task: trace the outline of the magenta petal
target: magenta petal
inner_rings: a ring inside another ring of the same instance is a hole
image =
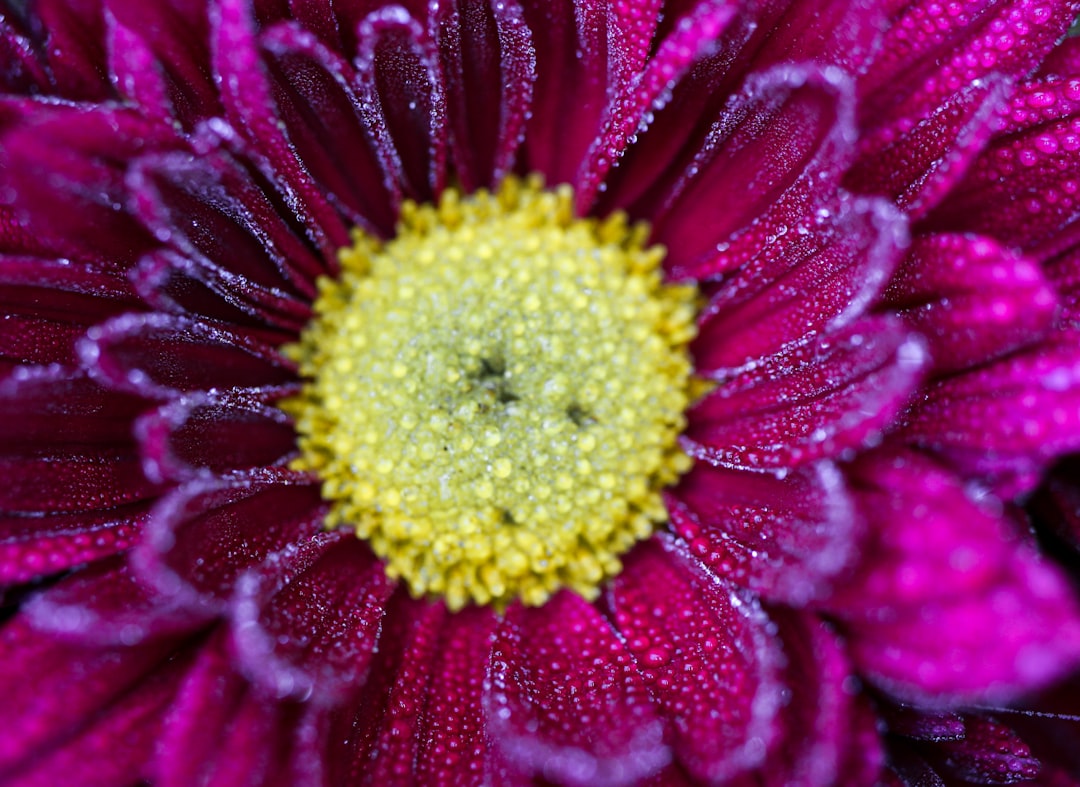
[[[58,574],[69,569],[126,551],[134,544],[148,518],[149,501],[132,506],[99,512],[78,511],[74,513],[27,516],[15,514],[0,514],[0,586],[21,584],[51,574]]]
[[[1075,77],[1068,80],[1039,81],[1021,85],[1003,114],[1005,127],[982,153],[965,178],[928,220],[929,227],[981,232],[1001,239],[1011,245],[1019,246],[1043,262],[1063,251],[1062,242],[1075,246],[1077,233],[1076,171],[1080,163],[1080,139],[1076,136],[1080,122],[1080,82]],[[1068,233],[1060,232],[1067,225],[1072,225]]]
[[[149,117],[163,123],[169,122],[173,111],[162,69],[140,32],[124,25],[110,13],[106,13],[109,60],[109,65],[114,84],[123,95]]]
[[[60,784],[77,784],[81,787],[114,787],[119,784],[135,784],[147,774],[156,750],[163,715],[173,697],[187,664],[185,657],[163,665],[133,690],[122,695],[83,730],[51,751],[37,755],[5,780],[6,784],[22,787],[53,787]]]
[[[471,607],[445,618],[423,715],[423,731],[417,756],[417,778],[421,784],[467,784],[474,781],[498,782],[501,776],[492,765],[485,719],[481,701],[491,648],[491,636],[496,624],[496,615],[488,608]]]
[[[922,218],[948,194],[984,147],[997,125],[996,111],[1006,98],[1012,85],[1003,78],[996,75],[974,82],[923,117],[910,129],[904,124],[900,131],[891,127],[866,136],[860,142],[859,159],[847,174],[844,185],[856,192],[889,195],[914,219]]]
[[[786,654],[786,668],[782,676],[782,685],[793,688],[790,702],[779,711],[776,725],[778,730],[763,768],[763,783],[771,787],[785,785],[825,786],[838,783],[837,778],[842,775],[851,784],[859,784],[854,769],[843,770],[846,753],[856,745],[850,733],[855,720],[855,699],[844,686],[851,676],[851,668],[841,640],[827,624],[807,614],[798,615],[789,611],[773,613]],[[858,752],[859,756],[880,767],[882,752],[875,733],[871,745]]]
[[[180,686],[171,708],[164,718],[155,763],[155,783],[163,787],[188,787],[195,784],[207,784],[217,758],[222,754],[222,732],[228,729],[244,696],[245,682],[231,668],[224,644],[225,639],[220,630],[200,650],[193,666]]]
[[[1057,456],[1080,449],[1080,332],[1057,331],[1041,344],[994,363],[943,380],[930,387],[914,409],[900,435],[916,445],[937,451],[967,476],[979,477],[995,485],[1003,496],[1013,496],[1037,485],[1042,468]]]
[[[109,84],[105,49],[104,20],[101,0],[37,0],[32,7],[44,33],[42,47],[48,66],[49,75],[57,93],[63,97],[82,100],[100,100],[110,98],[112,94]]]
[[[509,762],[522,770],[568,784],[624,784],[649,774],[666,763],[670,755],[662,740],[662,725],[632,655],[598,611],[575,594],[563,591],[539,608],[512,607],[497,629],[484,701],[490,737]]]
[[[846,567],[855,554],[854,541],[857,531],[857,518],[841,474],[829,463],[819,463],[781,477],[770,474],[720,468],[700,462],[665,496],[673,530],[687,542],[691,553],[718,575],[757,592],[766,599],[800,605],[822,593],[830,578]]]
[[[341,703],[365,680],[376,646],[386,602],[396,586],[365,543],[341,532],[321,534],[302,544],[290,544],[238,578],[231,606],[231,635],[238,666],[264,691],[279,698],[292,697],[327,705]]]
[[[1041,339],[1049,331],[1056,312],[1057,300],[1051,287],[1034,263],[986,238],[952,234],[919,236],[885,293],[885,301],[928,340],[934,373],[940,374],[983,363]]]
[[[450,151],[456,173],[466,191],[495,184],[510,172],[516,152],[524,136],[525,124],[529,111],[535,74],[535,58],[531,36],[520,5],[513,0],[454,0],[435,6],[432,21],[438,26],[436,34],[445,82]]]
[[[26,121],[4,136],[0,148],[5,194],[0,196],[0,202],[9,203],[16,197],[14,218],[20,229],[18,247],[7,250],[45,257],[63,257],[96,263],[104,270],[122,271],[151,247],[154,240],[123,207],[126,197],[123,162],[148,151],[172,148],[179,144],[174,131],[129,109],[108,105],[47,105],[26,101],[17,105],[17,111]]]
[[[63,642],[53,634],[36,631],[22,618],[17,617],[0,628],[0,693],[5,699],[0,705],[0,723],[5,731],[0,738],[0,773],[19,763],[30,764],[37,753],[43,754],[76,734],[101,711],[136,685],[145,675],[159,667],[173,644],[166,639],[134,647],[96,648]]]
[[[758,362],[761,358],[804,342],[832,328],[843,326],[863,314],[885,286],[906,244],[906,227],[902,215],[883,201],[853,200],[841,196],[839,206],[821,208],[819,216],[765,239],[753,237],[748,261],[736,255],[735,264],[742,266],[714,292],[699,320],[699,335],[691,346],[698,372],[711,375]]]
[[[793,467],[840,454],[844,450],[867,445],[878,438],[906,403],[919,380],[926,359],[922,342],[897,321],[881,318],[867,318],[782,355],[775,356],[721,384],[688,412],[689,425],[682,439],[685,448],[693,457],[721,466],[766,469]]]
[[[667,722],[676,760],[696,777],[712,784],[761,765],[773,735],[781,698],[777,672],[781,659],[779,644],[769,631],[771,623],[758,606],[726,579],[711,575],[675,540],[658,538],[636,549],[625,560],[625,569],[613,582],[608,596],[613,619]]]
[[[860,505],[876,538],[866,546],[864,565],[835,599],[825,604],[831,613],[843,619],[852,654],[862,673],[902,700],[933,706],[1011,694],[1047,683],[1080,663],[1080,610],[1066,581],[1054,567],[1043,562],[1001,519],[977,505],[956,479],[924,458],[912,453],[868,455],[853,469],[862,488]]]
[[[263,466],[282,464],[296,452],[296,438],[291,419],[280,410],[266,404],[260,398],[233,393],[192,394],[168,403],[138,419],[135,425],[135,434],[140,444],[144,472],[155,481],[183,481],[200,474],[218,474],[233,470],[248,470]]]
[[[220,613],[240,574],[289,544],[309,539],[320,531],[327,509],[312,478],[280,468],[234,474],[228,478],[200,479],[181,486],[163,498],[153,512],[142,542],[136,548],[131,559],[140,579],[167,595],[175,595],[179,602]]]
[[[152,398],[170,398],[182,391],[273,386],[295,380],[291,362],[285,359],[277,349],[251,337],[221,326],[166,314],[135,314],[121,316],[91,329],[80,346],[81,357],[96,378],[106,385]]]

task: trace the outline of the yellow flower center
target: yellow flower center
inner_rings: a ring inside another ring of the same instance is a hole
[[[329,525],[352,527],[385,562],[388,574],[406,582],[414,595],[441,595],[455,611],[470,602],[503,606],[516,598],[537,606],[562,586],[594,598],[600,582],[620,570],[620,555],[667,518],[659,491],[691,465],[677,445],[690,395],[692,367],[685,347],[695,332],[695,288],[661,283],[662,248],[644,248],[647,227],[629,227],[621,215],[602,221],[574,218],[572,190],[543,191],[538,180],[507,179],[496,194],[481,192],[467,198],[448,188],[437,206],[405,204],[395,238],[384,244],[356,231],[353,246],[341,251],[341,279],[321,281],[316,317],[290,351],[307,382],[301,394],[285,406],[296,416],[301,456],[295,466],[317,473],[333,506]]]

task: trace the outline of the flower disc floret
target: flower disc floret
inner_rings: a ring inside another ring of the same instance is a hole
[[[621,570],[619,556],[667,518],[660,492],[691,465],[677,445],[690,395],[692,369],[685,346],[695,333],[696,292],[693,287],[664,285],[659,266],[664,250],[645,247],[646,227],[629,227],[621,214],[603,221],[575,218],[570,188],[544,191],[539,181],[508,179],[494,195],[483,191],[466,198],[449,188],[436,206],[405,205],[395,238],[383,244],[357,230],[353,246],[341,251],[342,277],[321,280],[315,318],[291,351],[308,383],[288,406],[296,416],[302,455],[296,466],[320,475],[324,497],[334,502],[329,525],[353,527],[415,595],[442,595],[453,610],[470,603],[503,605],[516,598],[537,606],[562,586],[594,598],[599,582]]]

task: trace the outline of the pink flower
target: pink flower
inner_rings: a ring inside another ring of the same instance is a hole
[[[1026,732],[981,713],[1066,676],[1080,661],[1080,607],[1066,573],[1039,549],[1023,506],[1054,461],[1080,450],[1080,347],[1076,335],[1077,66],[1073,42],[1053,48],[1080,10],[1078,2],[753,3],[456,2],[422,3],[39,1],[26,13],[7,3],[0,21],[0,299],[0,436],[0,577],[10,615],[0,628],[0,779],[12,784],[86,784],[627,783],[869,784],[939,777],[1011,784],[1040,771]],[[459,605],[386,572],[385,547],[324,524],[337,501],[316,471],[296,467],[306,450],[281,403],[302,394],[294,343],[324,311],[317,277],[341,277],[338,254],[355,228],[384,241],[403,231],[402,206],[495,187],[529,173],[572,186],[576,216],[647,221],[668,282],[694,283],[703,302],[689,354],[707,389],[687,410],[679,444],[694,466],[662,491],[665,517],[595,582],[595,600],[563,588],[541,603]]]

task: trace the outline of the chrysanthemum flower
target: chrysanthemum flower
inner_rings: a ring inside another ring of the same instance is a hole
[[[858,784],[946,777],[1001,783],[1034,777],[1041,764],[1019,733],[982,712],[1063,677],[1080,662],[1080,607],[1066,575],[1041,554],[1020,506],[1054,460],[1080,449],[1080,348],[1075,337],[1076,47],[1051,50],[1080,10],[1076,2],[485,2],[444,3],[40,1],[5,5],[1,36],[0,179],[0,413],[0,575],[10,616],[0,629],[0,778],[14,784],[638,783]]]

